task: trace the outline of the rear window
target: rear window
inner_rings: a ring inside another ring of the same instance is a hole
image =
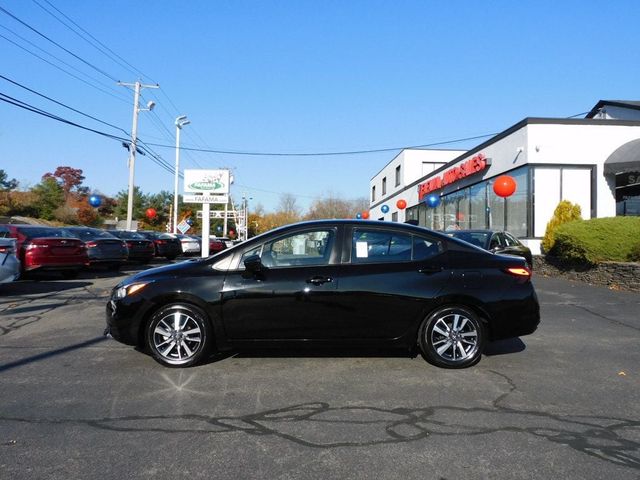
[[[119,238],[125,239],[146,240],[146,238],[142,235],[136,232],[117,231],[112,233]]]
[[[99,238],[104,238],[108,239],[110,238],[114,238],[114,236],[107,232],[102,230],[92,229],[77,229],[65,229],[71,236],[79,238],[83,240],[87,240]]]
[[[31,228],[18,228],[18,231],[23,234],[27,238],[57,237],[68,237],[69,233],[61,229],[52,228],[48,227],[33,227]]]

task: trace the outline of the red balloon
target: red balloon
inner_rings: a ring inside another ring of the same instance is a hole
[[[403,199],[399,199],[396,204],[399,209],[402,210],[406,208],[407,204],[407,202]]]
[[[152,219],[156,217],[157,215],[157,214],[156,210],[152,208],[148,208],[145,213],[148,219]]]
[[[506,175],[502,175],[496,179],[493,185],[493,189],[496,195],[505,198],[511,196],[515,192],[517,187],[516,182],[513,177]]]
[[[368,211],[364,211],[363,213],[362,211],[361,217],[362,215],[362,219],[369,219],[370,215]]]

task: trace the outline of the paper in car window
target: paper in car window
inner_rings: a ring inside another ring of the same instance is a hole
[[[367,242],[363,241],[357,241],[356,244],[356,254],[357,258],[367,258],[368,256],[368,246]]]

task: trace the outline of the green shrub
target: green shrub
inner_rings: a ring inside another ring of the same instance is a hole
[[[555,243],[549,253],[569,262],[594,264],[604,261],[630,261],[633,257],[640,258],[640,246],[637,242],[640,238],[640,217],[613,217],[571,222],[559,226],[555,233]]]
[[[554,245],[556,232],[560,225],[577,220],[582,220],[580,205],[574,204],[566,200],[562,200],[557,206],[551,219],[546,226],[545,234],[542,241],[542,247],[545,252],[550,252]]]
[[[630,254],[629,252],[628,260],[632,262],[640,262],[640,243],[636,243],[631,249]],[[638,241],[640,242],[640,238]]]

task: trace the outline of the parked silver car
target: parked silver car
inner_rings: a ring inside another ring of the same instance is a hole
[[[193,237],[188,235],[177,234],[176,236],[180,239],[182,248],[182,252],[186,255],[190,254],[195,255],[200,254],[201,250],[201,242],[197,237]]]
[[[15,239],[5,238],[0,238],[0,283],[11,282],[19,278],[21,267],[20,262],[16,256],[16,252]]]

